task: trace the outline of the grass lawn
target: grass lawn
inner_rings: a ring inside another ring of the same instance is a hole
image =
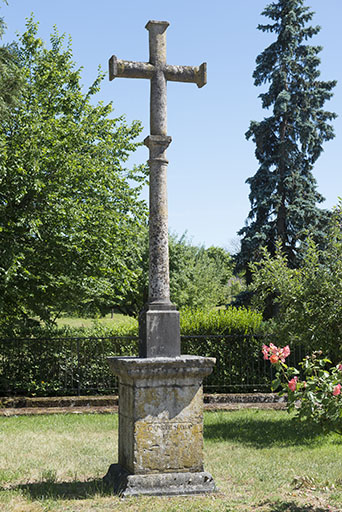
[[[285,411],[265,411],[245,410],[228,412],[205,413],[205,467],[214,477],[219,490],[215,494],[206,496],[161,498],[149,497],[122,499],[112,495],[102,486],[101,479],[106,472],[110,464],[117,461],[117,415],[66,415],[0,418],[0,511],[5,512],[40,512],[55,511],[66,512],[105,511],[192,512],[323,512],[342,511],[342,439],[336,435],[322,436],[303,426],[296,426]]]
[[[129,327],[137,325],[137,320],[131,317],[121,314],[114,314],[112,318],[110,314],[109,314],[104,317],[98,318],[86,318],[66,317],[62,317],[56,320],[58,327],[67,326],[77,328],[89,328],[93,327],[96,323],[101,325],[105,327],[122,327],[126,326]]]

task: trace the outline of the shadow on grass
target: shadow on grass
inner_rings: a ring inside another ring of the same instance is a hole
[[[258,418],[258,414],[252,417],[237,418],[234,414],[218,414],[210,416],[204,426],[204,436],[206,440],[221,441],[233,441],[257,448],[262,448],[274,446],[281,447],[286,447],[300,445],[316,446],[325,441],[325,437],[321,433],[318,428],[313,427],[301,422],[291,419],[291,417],[267,418]],[[342,439],[335,438],[333,443],[342,444]]]
[[[331,508],[323,507],[317,507],[313,505],[299,505],[293,502],[279,502],[277,503],[268,503],[262,504],[269,506],[266,512],[331,512],[334,510]]]
[[[113,495],[113,489],[101,479],[95,479],[97,480],[65,482],[57,482],[47,481],[18,485],[10,490],[22,490],[33,499],[42,499],[46,498],[59,499],[84,499],[96,496],[106,496]]]

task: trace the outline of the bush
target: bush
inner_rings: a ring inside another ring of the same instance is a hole
[[[329,359],[323,357],[321,351],[314,352],[311,356],[306,356],[299,365],[300,370],[286,365],[285,360],[290,353],[289,347],[279,348],[270,343],[270,347],[263,345],[264,359],[269,359],[271,364],[276,367],[276,377],[272,384],[274,392],[280,388],[279,395],[288,394],[288,400],[287,407],[289,412],[295,410],[297,419],[316,425],[324,432],[335,432],[342,435],[342,397],[341,393],[342,371],[342,364],[333,365]]]
[[[133,320],[130,324],[111,327],[104,326],[96,320],[92,328],[76,328],[72,327],[35,329],[26,338],[8,339],[0,339],[0,390],[6,394],[18,394],[43,396],[81,393],[83,394],[116,392],[117,383],[106,362],[107,356],[136,356],[138,352],[138,322]],[[259,339],[262,327],[261,315],[257,312],[232,307],[227,310],[185,310],[181,312],[182,353],[202,356],[215,357],[217,362],[214,372],[206,381],[206,389],[212,391],[235,391],[253,388],[261,382],[267,387],[270,381],[260,362]]]
[[[265,251],[263,261],[251,266],[253,277],[254,305],[262,311],[266,309],[271,299],[275,305],[277,313],[274,319],[275,330],[279,344],[285,345],[291,342],[302,346],[306,353],[310,353],[316,350],[323,350],[335,364],[342,358],[342,236],[341,228],[342,217],[342,205],[334,214],[334,221],[324,250],[320,249],[309,237],[307,241],[307,246],[304,254],[301,268],[297,269],[288,268],[288,259],[282,251],[282,246],[278,245],[276,255],[272,257]]]
[[[216,364],[213,372],[205,381],[205,390],[213,392],[241,391],[252,390],[261,385],[265,388],[270,381],[260,360],[259,348],[263,325],[261,316],[258,312],[241,308],[229,307],[228,309],[212,310],[207,311],[199,309],[194,310],[186,309],[181,311],[182,353],[216,358]]]
[[[110,370],[106,360],[107,356],[124,356],[137,355],[138,351],[137,339],[131,336],[109,337],[86,337],[81,337],[27,338],[7,339],[0,340],[0,393],[7,395],[15,395],[46,396],[103,393],[110,393],[117,388],[116,379]]]
[[[211,308],[227,304],[230,299],[230,294],[231,290],[229,282],[230,278],[232,278],[233,266],[231,257],[228,252],[221,248],[213,246],[206,249],[204,247],[192,245],[184,235],[178,239],[172,234],[169,238],[170,268],[170,284],[171,300],[176,304],[179,309],[186,307],[194,308]]]
[[[106,359],[109,356],[138,355],[137,335],[138,329],[137,321],[132,320],[130,324],[108,327],[103,326],[96,320],[92,328],[78,328],[66,326],[61,328],[45,327],[36,327],[26,332],[26,337],[0,339],[0,392],[9,395],[28,395],[47,396],[82,393],[84,394],[110,392],[117,387],[116,379],[110,371]]]

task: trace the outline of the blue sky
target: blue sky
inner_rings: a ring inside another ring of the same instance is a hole
[[[254,144],[244,136],[251,120],[260,120],[268,114],[261,109],[258,97],[262,89],[254,87],[252,76],[255,66],[255,58],[274,38],[257,30],[256,26],[266,20],[260,15],[268,0],[124,0],[8,0],[8,7],[4,3],[0,12],[7,24],[6,41],[14,40],[16,32],[24,31],[25,19],[32,11],[40,25],[40,37],[47,42],[53,26],[57,25],[59,32],[71,35],[75,63],[83,67],[82,82],[88,87],[96,75],[99,64],[106,70],[109,57],[113,54],[122,59],[148,61],[148,33],[144,27],[149,19],[170,21],[167,31],[167,63],[181,65],[198,65],[205,61],[208,65],[208,84],[199,90],[195,84],[168,83],[168,134],[172,136],[172,143],[168,150],[169,168],[168,181],[170,230],[180,235],[187,231],[191,242],[207,246],[218,245],[233,251],[237,244],[237,232],[244,224],[250,208],[248,197],[249,187],[244,181],[256,172],[258,166],[254,154]],[[336,112],[340,117],[334,122],[336,138],[324,144],[325,151],[316,164],[314,171],[319,190],[326,199],[325,207],[332,208],[342,194],[342,67],[341,63],[342,33],[341,28],[342,0],[308,0],[307,4],[316,12],[312,23],[323,26],[320,34],[311,40],[311,44],[320,44],[325,48],[321,53],[321,76],[323,80],[338,79],[333,100],[325,104],[326,109]],[[149,80],[116,79],[104,82],[98,100],[113,101],[116,115],[126,114],[126,120],[140,119],[144,127],[141,139],[149,134]],[[146,162],[149,149],[142,147],[130,159],[131,164]]]

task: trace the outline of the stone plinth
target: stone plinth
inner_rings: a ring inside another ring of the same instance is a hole
[[[141,313],[139,317],[139,356],[142,358],[156,358],[165,357],[167,358],[180,356],[181,347],[180,338],[180,322],[179,313],[174,305],[170,304],[148,304]]]
[[[112,483],[116,491],[124,495],[150,494],[155,495],[189,494],[211,492],[216,487],[210,474],[203,470],[203,403],[202,382],[204,377],[210,374],[215,363],[215,359],[192,356],[182,356],[174,358],[134,358],[130,357],[108,358],[111,369],[119,378],[119,465],[112,465],[106,478]]]

